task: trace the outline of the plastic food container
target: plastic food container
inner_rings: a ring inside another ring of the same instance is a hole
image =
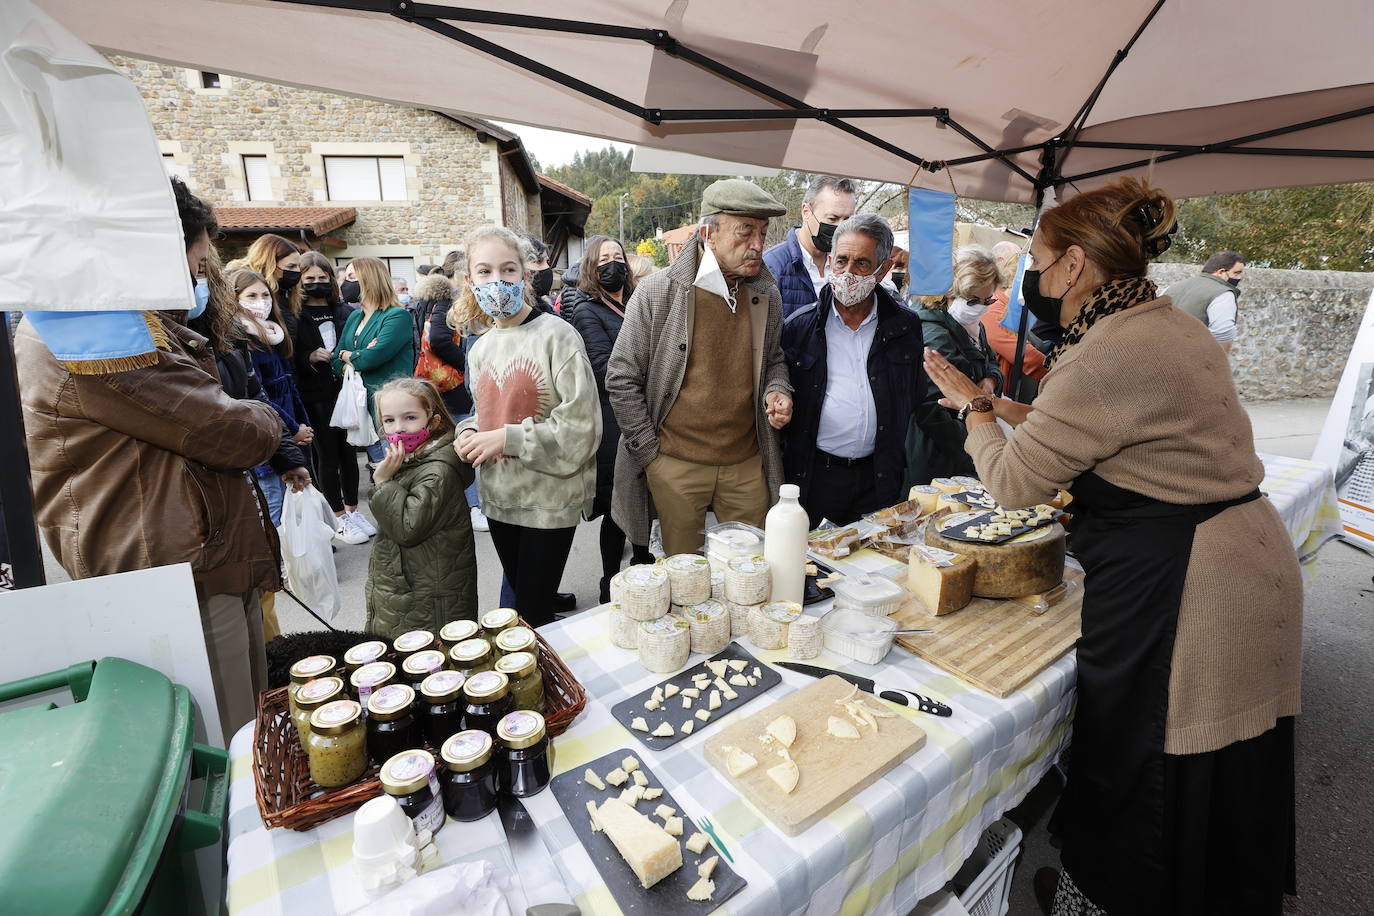
[[[908,590],[892,579],[879,575],[860,574],[847,576],[830,583],[829,587],[834,591],[836,607],[850,609],[874,616],[885,616],[897,612],[910,596]]]
[[[742,523],[730,522],[715,525],[705,530],[707,552],[714,558],[724,562],[738,556],[750,556],[762,553],[763,543],[762,533],[756,529]]]
[[[893,645],[897,624],[891,618],[874,616],[850,609],[834,609],[821,618],[821,627],[827,649],[866,664],[879,664]]]

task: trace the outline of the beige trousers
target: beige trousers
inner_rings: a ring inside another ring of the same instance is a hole
[[[200,603],[200,613],[221,725],[226,744],[240,727],[255,718],[258,693],[267,687],[267,670],[262,613],[257,589],[249,592],[212,595]]]
[[[761,527],[768,508],[769,496],[761,458],[757,455],[735,465],[725,466],[702,465],[660,454],[646,468],[646,478],[660,521],[664,551],[668,555],[696,552],[702,548],[704,538],[702,534],[708,509],[713,509],[718,522],[737,521]]]

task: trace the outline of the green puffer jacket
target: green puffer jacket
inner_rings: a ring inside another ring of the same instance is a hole
[[[452,620],[477,618],[477,588],[474,538],[464,490],[475,479],[472,467],[458,458],[452,447],[452,432],[429,442],[406,460],[393,478],[373,488],[369,500],[379,533],[374,540],[365,592],[367,610],[366,631],[390,639],[416,628],[435,631]]]

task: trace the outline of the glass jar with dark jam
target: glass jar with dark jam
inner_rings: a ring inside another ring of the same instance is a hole
[[[295,696],[299,688],[308,681],[327,676],[331,674],[336,666],[335,658],[325,655],[313,655],[299,660],[290,667],[290,681],[288,685],[288,707],[293,717],[297,714]]]
[[[326,703],[343,697],[343,681],[335,676],[315,679],[300,686],[296,693],[296,712],[291,716],[298,733],[302,749],[306,749],[309,736],[311,732],[310,719],[312,713]]]
[[[497,778],[500,793],[521,797],[533,795],[541,791],[549,784],[551,777],[551,765],[545,721],[542,715],[534,711],[520,710],[502,717],[497,729],[497,739],[501,747],[498,753]]]
[[[395,679],[397,668],[389,662],[374,662],[361,666],[350,675],[350,681],[355,695],[365,711],[371,694],[382,687],[390,683]]]
[[[508,608],[499,608],[482,615],[481,622],[484,637],[490,642],[494,642],[501,632],[519,625],[519,616],[516,610]]]
[[[481,636],[482,631],[480,625],[477,621],[464,619],[448,623],[440,629],[439,636],[442,646],[446,652],[463,641]]]
[[[465,704],[462,689],[466,679],[459,671],[441,671],[427,677],[421,684],[420,718],[422,733],[428,746],[439,750],[447,739],[461,730]]]
[[[405,633],[395,639],[393,643],[393,648],[396,654],[398,664],[403,664],[406,658],[417,652],[439,648],[438,639],[431,631],[417,630]]]
[[[480,672],[493,670],[495,658],[491,645],[487,640],[480,638],[472,638],[455,645],[450,651],[449,656],[452,668],[459,671],[469,678]]]
[[[394,798],[401,809],[410,818],[417,833],[426,830],[435,835],[443,827],[445,820],[444,804],[433,755],[423,749],[411,749],[393,756],[382,765],[379,775],[383,791]]]
[[[408,657],[402,664],[403,680],[411,686],[418,693],[421,685],[425,678],[447,667],[446,658],[443,652],[437,649],[418,652]]]
[[[509,694],[509,681],[506,675],[492,671],[483,671],[468,678],[463,687],[465,701],[464,722],[465,728],[482,730],[495,737],[497,725],[502,718],[513,710],[513,702]]]
[[[545,710],[545,696],[543,679],[534,655],[526,652],[508,654],[497,661],[496,670],[507,675],[510,680],[510,693],[516,710],[535,710],[542,715]]]
[[[387,643],[379,640],[372,640],[352,646],[343,656],[346,674],[351,677],[352,673],[363,666],[374,662],[383,661],[389,650]]]
[[[501,632],[496,639],[495,648],[498,655],[506,655],[519,652],[526,652],[538,656],[537,642],[534,632],[527,627],[517,626]]]
[[[368,755],[373,762],[382,763],[403,751],[421,747],[422,735],[415,708],[416,695],[411,687],[400,684],[389,684],[371,693],[368,702],[367,743]]]
[[[489,733],[477,730],[466,730],[453,735],[444,743],[441,754],[445,769],[440,778],[445,810],[455,820],[468,822],[480,820],[497,807],[496,767],[492,759],[494,744]]]

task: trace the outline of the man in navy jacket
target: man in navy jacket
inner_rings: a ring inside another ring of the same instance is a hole
[[[784,318],[800,308],[815,303],[827,275],[827,259],[832,249],[836,227],[855,213],[857,204],[857,188],[852,180],[830,176],[817,176],[810,184],[804,196],[801,208],[802,225],[789,230],[784,241],[764,252],[763,261],[776,279],[783,301]]]
[[[886,221],[874,214],[858,214],[841,223],[834,235],[830,282],[822,288],[818,303],[798,309],[783,323],[782,344],[794,390],[792,422],[782,430],[785,480],[798,486],[813,527],[824,518],[841,525],[901,500],[906,455],[905,436],[926,390],[920,320],[879,284],[892,267],[893,235]]]

